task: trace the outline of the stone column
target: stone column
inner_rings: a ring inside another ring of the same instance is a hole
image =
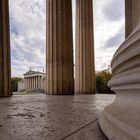
[[[126,11],[133,11],[132,18],[131,17],[133,24],[133,29],[130,25],[125,27],[127,31],[133,31],[131,32],[127,32],[129,36],[127,38],[122,44],[116,52],[113,57],[112,63],[111,65],[112,69],[113,77],[108,84],[111,88],[116,94],[116,100],[110,105],[105,108],[103,113],[101,114],[99,122],[101,127],[103,131],[109,139],[120,140],[139,140],[140,138],[140,120],[139,122],[140,114],[140,0],[133,0],[132,3],[127,0],[126,1]],[[126,24],[131,24],[128,22],[131,16],[131,13],[129,18],[126,12]],[[131,9],[129,8],[132,7]]]
[[[39,76],[39,89],[41,89],[41,76]]]
[[[26,91],[27,89],[27,85],[28,85],[27,81],[27,77],[26,80]]]
[[[35,90],[35,77],[33,77],[33,90]]]
[[[31,90],[33,90],[33,77],[31,77]]]
[[[30,90],[30,79],[28,77],[28,90]]]
[[[11,72],[10,55],[10,41],[9,24],[9,5],[8,0],[1,0],[0,3],[0,97],[7,97],[11,96],[11,85],[10,80],[11,76]]]
[[[76,6],[77,10],[76,15],[76,42],[75,55],[76,53],[75,60],[76,60],[75,71],[76,75],[75,76],[75,92],[79,94],[95,94],[95,75],[94,56],[94,46],[93,27],[93,13],[92,0],[77,0]]]
[[[31,78],[30,79],[30,91],[32,89]]]
[[[31,91],[31,78],[29,78],[29,83],[30,89]]]
[[[28,77],[27,80],[27,91],[29,88]]]
[[[40,80],[38,75],[38,89],[40,89]]]
[[[34,92],[36,88],[36,86],[35,83],[36,85],[35,80],[35,76],[34,79]]]
[[[36,75],[36,90],[38,89],[38,81],[37,80],[38,80]]]
[[[125,6],[128,8],[125,8],[125,34],[126,38],[129,36],[133,29],[133,25],[134,27],[133,22],[133,13],[132,6],[133,0],[126,0],[125,2]]]
[[[47,0],[47,44],[46,59],[47,65],[46,63],[47,83],[47,93],[50,94],[74,94],[74,83],[73,64],[73,50],[72,31],[72,4],[71,0]]]
[[[26,84],[27,86],[26,82],[26,78],[24,78],[24,89],[26,89]]]

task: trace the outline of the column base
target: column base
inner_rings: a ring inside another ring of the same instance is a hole
[[[104,112],[101,115],[99,121],[100,126],[103,131],[107,137],[111,140],[139,140],[140,138],[140,122],[139,124],[140,116],[140,100],[139,102],[140,97],[139,90],[130,90],[128,91],[123,91],[123,93],[121,93],[117,94],[117,98],[116,98],[115,102],[105,108]]]

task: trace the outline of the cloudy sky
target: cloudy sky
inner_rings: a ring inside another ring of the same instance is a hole
[[[45,0],[10,0],[10,20],[11,42],[11,50],[12,72],[12,76],[22,76],[30,67],[34,67],[32,69],[38,70],[42,70],[45,65],[45,43],[46,45],[45,38],[46,38],[45,33],[46,14]],[[106,69],[110,64],[113,55],[116,50],[124,39],[124,0],[94,0],[94,22],[95,30],[94,28],[95,42],[95,50],[96,70],[98,71]],[[73,0],[73,21],[75,27],[75,0]]]

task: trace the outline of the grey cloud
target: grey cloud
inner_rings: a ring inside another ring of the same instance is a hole
[[[108,0],[110,1],[106,2],[106,6],[104,7],[103,12],[106,18],[111,21],[117,21],[123,18],[124,16],[124,0]]]
[[[111,48],[116,47],[116,48],[120,46],[120,45],[124,39],[124,30],[122,27],[118,32],[118,33],[113,36],[108,40],[107,41],[104,46],[104,48]]]
[[[10,0],[10,16],[11,34],[10,32],[11,38],[11,48],[12,52],[17,52],[12,54],[12,76],[21,75],[26,72],[29,66],[32,66],[45,65],[45,30],[46,32],[45,25],[46,18],[45,14],[46,12],[45,5],[45,0]]]

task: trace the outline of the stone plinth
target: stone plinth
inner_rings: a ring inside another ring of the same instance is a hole
[[[74,92],[74,83],[73,64],[73,50],[72,31],[72,9],[71,0],[47,0],[47,40],[46,59],[47,65],[46,63],[47,83],[47,93],[50,94],[73,94]]]
[[[77,8],[76,17],[76,41],[75,54],[76,54],[75,58],[76,62],[75,67],[75,90],[77,94],[94,94],[95,92],[95,76],[94,57],[94,48],[93,29],[93,15],[92,0],[77,0],[76,3]]]
[[[1,0],[0,3],[0,97],[6,97],[11,96],[11,85],[10,80],[11,76],[11,72],[10,55],[10,41],[9,24],[9,7],[8,0]]]

